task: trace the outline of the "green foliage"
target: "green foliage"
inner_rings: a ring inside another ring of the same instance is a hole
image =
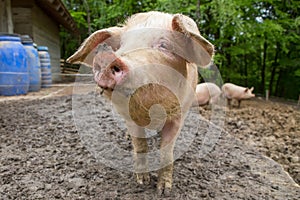
[[[82,27],[83,27],[87,28],[86,17],[86,13],[81,11],[75,11],[71,10],[70,13],[73,19],[76,21],[77,25],[77,26]]]
[[[216,51],[214,58],[214,62],[219,69],[224,82],[232,82],[239,85],[255,87],[255,93],[265,94],[265,89],[269,89],[271,95],[282,96],[296,99],[300,93],[300,21],[299,13],[300,11],[300,3],[296,0],[231,0],[156,0],[98,0],[63,0],[63,1],[77,24],[80,31],[80,38],[75,38],[65,30],[61,30],[62,51],[64,59],[70,56],[85,38],[89,35],[89,31],[93,32],[100,29],[116,25],[124,22],[127,17],[135,13],[153,10],[161,11],[171,13],[181,13],[189,16],[195,20],[202,35],[212,42],[215,46]],[[215,72],[207,70],[200,70],[199,81],[215,78]]]

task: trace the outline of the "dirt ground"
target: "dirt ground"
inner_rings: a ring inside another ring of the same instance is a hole
[[[237,108],[235,104],[231,109],[227,109],[225,130],[248,145],[255,147],[258,151],[271,158],[282,165],[286,171],[290,174],[297,183],[300,184],[300,107],[296,105],[292,105],[263,100],[260,98],[256,98],[251,100],[243,101],[241,108]],[[201,114],[207,118],[211,115],[210,110],[201,109]]]
[[[114,120],[115,116],[111,115],[110,108],[98,94],[76,90],[78,92],[72,96],[73,86],[62,85],[19,97],[0,97],[0,199],[159,199],[294,199],[300,199],[300,148],[300,112],[298,107],[256,99],[242,102],[241,108],[226,109],[224,131],[217,128],[211,128],[207,120],[195,121],[191,120],[187,122],[188,129],[183,131],[183,136],[188,131],[198,127],[196,135],[186,152],[175,161],[173,190],[170,197],[157,197],[155,185],[158,178],[155,171],[151,171],[151,183],[147,186],[141,186],[136,183],[132,172],[118,169],[102,162],[93,153],[83,139],[80,128],[103,134],[106,138],[99,138],[101,142],[108,139],[122,149],[131,150],[131,141],[125,139],[126,129],[117,126]],[[74,106],[87,110],[88,106],[97,106],[102,108],[80,113],[88,121],[81,128],[74,118]],[[205,143],[206,136],[219,131],[220,134],[213,144]],[[200,108],[200,112],[205,119],[210,119],[212,115],[212,110]],[[199,152],[203,152],[203,145],[212,145],[211,150],[199,156]],[[198,109],[190,112],[198,113]]]

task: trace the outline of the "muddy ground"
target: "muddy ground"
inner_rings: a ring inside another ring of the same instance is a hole
[[[157,199],[155,186],[157,179],[156,171],[151,172],[151,184],[147,186],[141,186],[136,183],[132,173],[126,169],[122,171],[110,165],[99,161],[102,154],[96,154],[97,160],[89,146],[83,140],[82,129],[90,130],[96,134],[101,132],[106,139],[98,138],[102,142],[108,139],[120,148],[128,151],[132,150],[130,140],[125,139],[126,129],[119,127],[115,123],[116,116],[111,114],[110,109],[102,98],[92,92],[85,94],[76,94],[75,98],[71,96],[72,88],[65,89],[50,89],[41,91],[42,96],[34,95],[30,98],[0,98],[0,199]],[[161,197],[166,199],[300,199],[300,189],[296,182],[300,184],[300,148],[300,113],[299,108],[283,104],[267,102],[257,99],[242,102],[241,108],[226,109],[224,131],[214,128],[205,120],[212,118],[212,111],[208,109],[199,109],[205,119],[197,121],[192,118],[187,123],[187,130],[183,131],[184,136],[188,130],[198,129],[191,143],[175,163],[173,191],[170,197]],[[75,123],[80,117],[74,120],[74,106],[84,111],[95,105],[101,105],[101,109],[95,109],[90,112],[84,112],[79,116],[87,118],[87,123],[79,125]],[[218,137],[212,138],[212,144],[206,141],[208,134],[219,133]],[[191,113],[198,113],[195,108]]]
[[[235,137],[243,141],[247,145],[255,147],[258,151],[271,158],[282,165],[286,171],[290,174],[297,183],[300,184],[300,107],[295,104],[287,103],[281,103],[263,100],[259,97],[254,99],[245,101],[242,102],[241,108],[237,108],[235,104],[231,109],[226,109],[226,121],[225,130]],[[201,109],[201,114],[207,118],[209,118],[211,114],[211,110],[207,109]]]

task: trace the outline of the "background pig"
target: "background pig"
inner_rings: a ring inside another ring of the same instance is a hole
[[[134,152],[136,178],[139,184],[149,183],[150,179],[147,166],[148,162],[147,157],[148,148],[145,136],[145,128],[155,129],[160,132],[161,139],[160,150],[160,163],[161,167],[158,176],[157,188],[159,193],[168,193],[172,186],[173,162],[173,151],[176,139],[182,127],[185,115],[192,103],[197,81],[197,65],[205,66],[209,64],[213,55],[214,46],[201,36],[195,22],[189,17],[179,14],[174,15],[158,12],[148,12],[133,15],[120,27],[113,27],[97,31],[86,39],[76,53],[69,58],[67,62],[76,63],[89,62],[88,55],[95,51],[92,66],[96,83],[103,91],[102,93],[112,101],[113,105],[125,120],[128,131],[131,135]]]
[[[250,98],[255,97],[255,94],[252,94],[252,92],[254,88],[252,86],[251,89],[235,85],[236,84],[229,83],[225,83],[222,87],[222,90],[223,96],[227,99],[229,107],[231,103],[232,98],[238,101],[238,107],[240,107],[241,100],[245,99],[249,99]]]
[[[221,90],[216,84],[208,82],[206,83],[201,83],[197,85],[196,90],[196,99],[193,105],[198,105],[202,106],[205,105],[218,103],[217,102],[221,93]]]

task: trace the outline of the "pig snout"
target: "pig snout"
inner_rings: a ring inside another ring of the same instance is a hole
[[[98,86],[104,90],[108,90],[113,91],[115,86],[122,83],[127,75],[129,70],[127,66],[120,58],[116,57],[114,53],[101,53],[101,55],[96,59],[95,60],[93,68],[94,75],[94,79]]]

